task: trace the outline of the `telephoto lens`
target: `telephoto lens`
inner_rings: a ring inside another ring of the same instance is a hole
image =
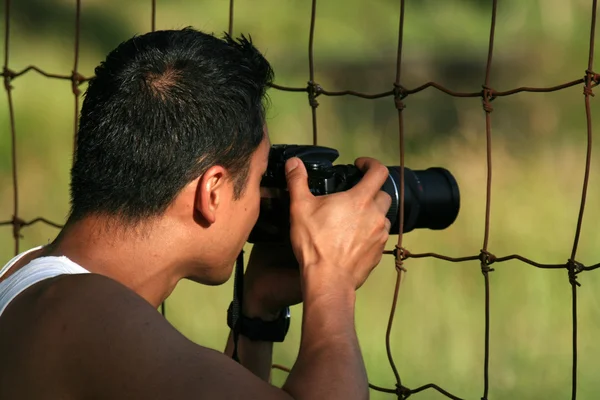
[[[460,196],[457,182],[450,172],[444,168],[434,167],[423,170],[413,170],[404,167],[404,200],[403,233],[407,233],[415,229],[424,228],[435,230],[443,230],[450,226],[457,218],[460,207]],[[390,175],[383,188],[392,198],[392,203],[388,213],[388,217],[392,223],[390,234],[399,234],[400,189],[401,185],[400,174],[400,166],[388,167]]]
[[[337,150],[321,146],[299,145],[273,145],[270,152],[268,167],[261,183],[261,206],[259,218],[248,239],[250,243],[265,242],[279,242],[288,240],[289,232],[289,196],[284,168],[286,161],[292,157],[299,157],[306,166],[308,175],[308,187],[314,196],[326,195],[347,190],[358,183],[364,174],[355,165],[332,165],[339,155]],[[434,167],[423,170],[414,170],[404,167],[403,233],[407,233],[415,229],[424,228],[439,230],[449,227],[457,218],[460,207],[460,198],[458,184],[450,172],[444,168]],[[389,176],[381,189],[391,195],[392,201],[387,217],[392,224],[390,234],[399,234],[400,226],[399,220],[401,203],[401,168],[397,166],[388,167]]]

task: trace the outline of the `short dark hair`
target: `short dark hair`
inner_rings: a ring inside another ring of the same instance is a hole
[[[158,31],[134,37],[120,44],[95,70],[95,77],[90,81],[82,107],[76,151],[71,172],[71,221],[92,214],[119,216],[132,222],[162,214],[184,186],[214,165],[221,165],[234,176],[235,198],[239,198],[244,191],[251,157],[264,137],[265,93],[273,78],[273,70],[268,62],[246,37],[235,39],[226,34],[222,39],[190,28]]]

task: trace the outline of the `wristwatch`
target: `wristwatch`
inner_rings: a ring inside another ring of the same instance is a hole
[[[291,316],[289,307],[285,307],[275,321],[265,321],[259,318],[249,318],[241,314],[238,320],[239,328],[239,333],[253,341],[283,342],[289,329]],[[227,324],[233,331],[234,327],[233,315],[232,311],[233,307],[233,301],[229,307],[227,313]]]

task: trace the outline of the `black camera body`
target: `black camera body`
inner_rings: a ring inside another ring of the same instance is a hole
[[[323,146],[279,144],[271,146],[267,170],[261,181],[261,205],[259,218],[248,239],[249,243],[268,242],[281,242],[289,239],[289,206],[290,202],[285,173],[285,163],[289,158],[298,157],[303,161],[308,173],[308,186],[312,194],[316,196],[332,194],[350,189],[360,181],[363,174],[355,165],[332,165],[339,155],[337,150]],[[458,186],[452,175],[444,168],[432,168],[422,171],[414,171],[404,167],[404,233],[417,228],[444,229],[453,223],[459,212],[459,195]],[[381,189],[391,195],[392,201],[387,217],[392,223],[390,234],[399,234],[400,167],[388,167],[390,175]]]

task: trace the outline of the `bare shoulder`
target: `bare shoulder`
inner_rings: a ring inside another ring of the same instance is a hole
[[[56,395],[77,398],[119,398],[222,399],[244,398],[279,399],[290,398],[286,393],[261,380],[222,353],[196,345],[177,331],[147,302],[128,288],[108,278],[93,274],[57,277],[32,287],[10,305],[0,319],[0,352],[6,355],[0,367],[0,388],[0,395],[31,393],[32,395],[46,393],[53,388]]]

